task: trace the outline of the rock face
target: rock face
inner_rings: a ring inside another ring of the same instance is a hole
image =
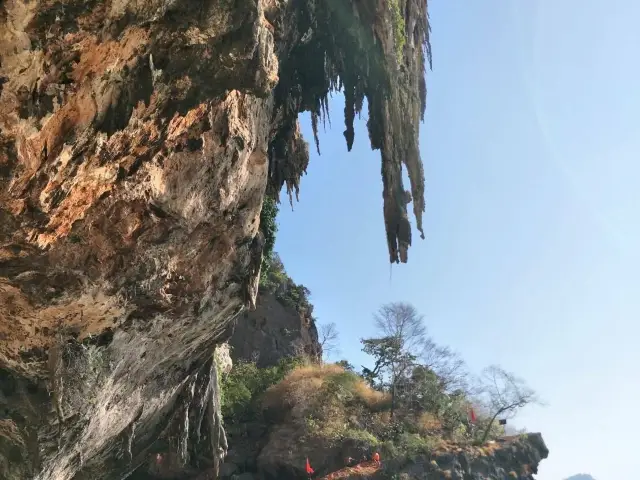
[[[319,444],[317,449],[312,451],[314,468],[322,473],[319,480],[329,480],[333,478],[348,479],[360,479],[364,476],[371,479],[434,480],[446,479],[451,480],[535,480],[533,475],[537,473],[539,463],[548,456],[549,452],[540,434],[534,433],[510,438],[479,448],[453,446],[450,450],[442,449],[430,455],[417,456],[409,461],[405,459],[383,458],[380,467],[369,461],[362,462],[359,466],[343,467],[345,458],[351,457],[359,459],[364,455],[368,460],[378,447],[367,446],[361,442],[353,441],[342,444]],[[283,461],[288,455],[281,448],[282,455],[273,455],[263,456],[259,474],[244,474],[248,480],[255,478],[286,480],[294,480],[305,476],[301,471],[304,464]],[[234,465],[228,477],[233,479]],[[272,438],[270,444],[279,441]]]
[[[239,318],[229,342],[232,358],[238,360],[255,361],[259,368],[273,366],[282,358],[304,355],[310,358],[321,358],[322,354],[321,347],[318,342],[318,333],[313,316],[299,312],[293,307],[284,305],[274,294],[267,293],[258,295],[255,310],[246,312]]]
[[[412,465],[402,467],[401,471],[407,480],[423,478],[425,471],[429,479],[449,478],[453,480],[501,480],[505,479],[524,480],[535,480],[533,475],[537,473],[539,463],[548,456],[549,452],[543,439],[539,432],[505,439],[496,445],[490,445],[475,454],[463,452],[442,453],[416,462]]]
[[[285,183],[289,194],[296,193],[308,161],[307,144],[300,138],[297,115],[310,110],[315,125],[326,111],[328,91],[342,87],[346,95],[345,135],[349,149],[353,140],[353,118],[368,98],[371,147],[381,150],[385,223],[391,261],[405,261],[412,236],[405,208],[412,197],[419,229],[423,205],[424,178],[418,151],[418,129],[426,94],[423,72],[429,51],[426,3],[418,0],[270,0],[177,2],[169,0],[3,1],[0,12],[0,479],[39,479],[195,478],[204,474],[214,476],[226,449],[219,411],[214,347],[223,341],[229,323],[255,301],[264,240],[258,232],[259,214],[265,192],[275,197]],[[412,194],[402,187],[401,164],[408,167]]]

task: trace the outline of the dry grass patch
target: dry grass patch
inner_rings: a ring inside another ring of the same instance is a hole
[[[283,380],[269,388],[266,392],[263,399],[263,407],[268,409],[289,410],[293,409],[306,411],[321,394],[325,394],[328,388],[334,396],[341,403],[356,399],[360,401],[369,409],[373,411],[379,411],[390,406],[390,395],[373,389],[354,373],[345,371],[342,367],[335,364],[327,364],[323,365],[307,365],[299,367],[290,372]],[[324,399],[326,403],[326,394]]]
[[[358,379],[354,385],[354,395],[358,398],[370,409],[374,411],[380,411],[387,408],[390,408],[391,404],[391,395],[387,392],[381,392],[373,389],[361,379]]]
[[[336,365],[307,365],[296,368],[287,374],[283,380],[267,389],[263,399],[263,408],[286,409],[290,409],[302,403],[308,403],[317,397],[327,377],[332,374],[344,372],[342,368]]]

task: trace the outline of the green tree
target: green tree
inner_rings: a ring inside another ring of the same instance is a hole
[[[391,416],[395,413],[399,394],[398,387],[402,383],[406,384],[406,377],[416,364],[416,359],[423,353],[428,341],[427,331],[423,321],[423,316],[419,314],[413,305],[405,302],[393,302],[381,306],[374,316],[374,324],[380,333],[380,337],[363,340],[363,351],[374,357],[375,364],[373,369],[363,368],[363,376],[373,385],[383,379],[388,385],[391,396]]]
[[[441,415],[446,395],[441,380],[435,372],[423,365],[416,365],[404,381],[408,384],[408,388],[403,389],[403,395],[399,398],[400,402],[406,405],[413,413],[418,414],[428,412],[437,415]]]
[[[387,387],[391,394],[391,416],[393,417],[397,406],[398,388],[400,381],[414,364],[416,356],[406,351],[403,347],[404,345],[401,338],[395,336],[391,337],[365,339],[361,340],[364,352],[374,357],[375,361],[374,368],[370,369],[366,367],[363,368],[362,375],[374,388],[377,385],[383,388]]]
[[[297,366],[303,363],[302,358],[288,357],[280,360],[277,365],[265,368],[258,368],[254,362],[240,361],[234,365],[230,372],[221,376],[221,409],[225,419],[239,422],[253,419],[260,414],[256,406],[262,395],[271,386],[279,382],[291,371]]]

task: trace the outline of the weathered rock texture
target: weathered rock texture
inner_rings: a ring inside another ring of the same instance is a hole
[[[256,310],[246,312],[239,318],[229,342],[231,349],[231,356],[235,360],[255,361],[260,368],[272,366],[284,357],[294,357],[302,355],[314,359],[319,359],[322,355],[322,349],[318,342],[318,334],[314,319],[311,315],[299,312],[295,308],[286,305],[277,299],[276,294],[259,294],[256,304]]]
[[[535,480],[533,475],[538,473],[538,467],[541,461],[548,457],[549,451],[540,433],[533,433],[504,439],[500,442],[468,451],[461,449],[449,452],[442,452],[422,458],[398,468],[400,479],[409,480],[426,478],[430,480],[450,479],[455,480]],[[387,472],[397,466],[390,465]],[[384,478],[384,470],[378,478]]]
[[[379,447],[367,446],[353,442],[333,445],[321,444],[313,452],[312,462],[318,472],[322,472],[319,480],[344,479],[358,479],[367,478],[381,480],[535,480],[533,475],[538,472],[539,463],[548,456],[549,452],[539,432],[515,437],[506,438],[483,447],[475,447],[454,445],[444,446],[431,454],[419,455],[411,459],[385,458],[379,466],[371,462],[364,462],[358,467],[344,467],[344,459],[350,457],[361,458],[362,453],[368,460]],[[281,454],[262,456],[261,472],[251,478],[262,478],[284,480],[300,478],[304,476],[300,462],[286,461],[287,452],[281,450]],[[265,449],[272,448],[273,438]],[[296,456],[289,454],[289,458]]]
[[[198,2],[94,0],[6,0],[0,3],[0,478],[51,480],[136,478],[193,478],[208,470],[213,475],[226,447],[219,419],[216,366],[211,355],[232,320],[255,301],[263,241],[257,230],[264,191],[275,196],[284,184],[295,194],[308,162],[307,144],[300,138],[297,115],[310,109],[315,124],[326,110],[328,91],[343,86],[347,100],[345,137],[350,148],[353,138],[352,119],[368,98],[371,147],[381,150],[385,221],[391,261],[405,260],[412,236],[405,206],[412,197],[418,229],[423,208],[424,177],[418,151],[418,128],[425,101],[424,70],[429,41],[425,0],[203,0]],[[404,191],[400,165],[408,166],[412,195]]]

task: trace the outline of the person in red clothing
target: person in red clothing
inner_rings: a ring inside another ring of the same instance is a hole
[[[312,474],[313,476],[314,471],[311,466],[309,460],[307,456],[306,463],[306,472],[308,477],[311,478]]]
[[[380,456],[378,452],[375,452],[372,458],[375,463],[379,466],[380,464]]]

